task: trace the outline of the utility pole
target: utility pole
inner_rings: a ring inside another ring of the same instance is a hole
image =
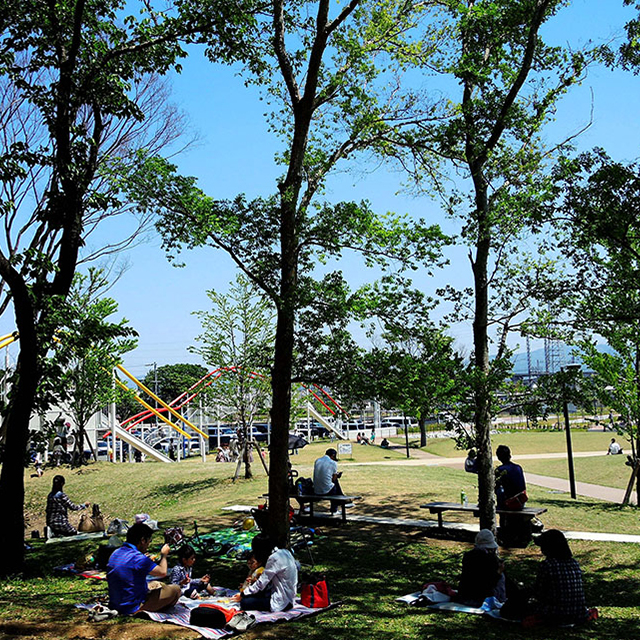
[[[570,490],[571,499],[576,499],[576,484],[574,466],[570,425],[566,387],[566,383],[563,379],[562,385],[563,387],[563,411],[564,415],[567,450],[568,466]],[[573,374],[580,370],[581,366],[576,363],[567,365],[561,368],[561,372]]]
[[[144,365],[148,367],[153,366],[154,378],[154,394],[157,398],[158,394],[158,389],[157,366],[157,362],[153,361],[155,362],[146,364]],[[158,419],[157,415],[154,415],[155,423],[155,428],[158,429]],[[154,398],[154,408],[158,411],[158,402]]]

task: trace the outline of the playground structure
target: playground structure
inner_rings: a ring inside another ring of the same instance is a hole
[[[132,396],[145,410],[119,423],[116,416],[115,403],[109,407],[108,418],[108,432],[102,436],[102,440],[107,442],[113,460],[124,460],[124,446],[116,441],[128,444],[130,454],[135,449],[155,460],[166,463],[175,461],[157,446],[168,443],[172,444],[174,439],[181,440],[184,448],[186,442],[191,443],[196,439],[203,461],[207,460],[205,442],[209,440],[209,435],[202,428],[202,408],[201,401],[197,410],[201,425],[194,424],[189,417],[189,405],[204,389],[212,384],[223,375],[237,372],[236,367],[220,367],[208,373],[170,403],[166,403],[141,382],[123,366],[119,364],[113,368],[114,384],[128,391],[133,390],[117,377],[118,371],[126,376],[140,390]],[[310,397],[306,404],[308,415],[339,439],[344,440],[349,438],[348,432],[341,429],[342,419],[333,419],[336,414],[349,415],[328,392],[317,385],[299,385]],[[0,348],[7,347],[19,338],[18,331],[0,337]],[[155,416],[156,424],[152,427],[135,432],[135,427],[139,427],[149,416]],[[250,445],[259,450],[259,445],[250,437],[248,442],[242,444],[239,457],[241,461],[246,453],[245,448]],[[311,402],[311,397],[332,416],[328,420]],[[143,392],[157,404],[155,408],[141,397],[139,392]],[[253,377],[263,377],[261,373],[251,371],[249,375]],[[175,451],[178,462],[181,452],[179,445]],[[170,421],[169,416],[175,418],[176,422]]]

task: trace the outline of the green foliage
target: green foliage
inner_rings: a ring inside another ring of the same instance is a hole
[[[270,403],[270,369],[273,359],[275,320],[272,305],[246,277],[239,274],[226,295],[210,290],[207,294],[212,304],[212,310],[195,312],[202,322],[203,333],[196,338],[201,346],[191,348],[193,352],[198,353],[217,374],[212,377],[211,394],[212,401],[225,408],[225,412],[242,428],[245,440],[257,414],[266,414]],[[246,459],[247,467],[246,477],[251,477],[250,468]]]
[[[166,403],[169,403],[186,392],[208,373],[207,368],[201,365],[188,363],[175,363],[177,364],[163,365],[149,370],[141,381],[146,387],[152,391]],[[136,407],[141,407],[138,403]]]

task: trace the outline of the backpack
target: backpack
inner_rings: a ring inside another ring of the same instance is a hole
[[[295,484],[296,490],[296,495],[314,495],[313,479],[308,478],[298,478]]]
[[[190,625],[219,629],[225,627],[230,620],[239,612],[235,609],[228,609],[212,603],[205,603],[191,610],[189,620]]]

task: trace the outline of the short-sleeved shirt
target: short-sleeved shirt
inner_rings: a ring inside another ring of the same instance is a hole
[[[314,468],[313,479],[314,491],[316,495],[321,495],[329,493],[334,488],[333,475],[337,473],[338,466],[336,461],[326,455],[325,455],[315,461]]]
[[[117,610],[124,615],[134,613],[145,600],[147,596],[148,590],[146,576],[158,565],[142,553],[132,543],[126,543],[115,551],[114,551],[109,560],[107,567],[107,576],[109,591],[110,607]]]

